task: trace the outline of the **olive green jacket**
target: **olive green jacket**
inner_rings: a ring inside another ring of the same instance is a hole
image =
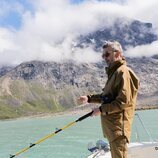
[[[132,70],[126,66],[126,62],[125,60],[121,60],[113,63],[110,67],[106,68],[107,76],[108,74],[108,79],[102,93],[101,94],[91,95],[88,96],[88,102],[93,103],[101,103],[101,120],[103,132],[104,136],[107,137],[110,142],[114,140],[119,136],[123,135],[127,137],[129,143],[130,139],[131,131],[131,126],[133,119],[136,104],[136,100],[138,91],[139,84],[139,80],[138,78]]]

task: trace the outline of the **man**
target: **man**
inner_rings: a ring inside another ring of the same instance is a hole
[[[137,95],[139,84],[139,80],[132,70],[126,66],[126,63],[120,43],[116,42],[117,41],[112,42],[108,41],[103,46],[103,52],[102,57],[106,62],[108,66],[106,69],[106,72],[108,76],[108,79],[103,90],[102,94],[97,94],[85,96],[81,96],[79,99],[80,102],[85,103],[101,103],[101,107],[93,109],[92,116],[97,115],[101,115],[101,120],[104,137],[108,139],[110,146],[112,158],[127,158],[127,144],[130,140],[131,130],[131,126],[133,119],[135,108]]]

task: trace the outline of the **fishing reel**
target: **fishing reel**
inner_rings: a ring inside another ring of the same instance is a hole
[[[96,144],[91,143],[93,142],[88,143],[88,150],[93,153],[99,150],[99,151],[103,150],[104,152],[108,152],[110,149],[108,143],[102,140],[98,140],[96,143]]]

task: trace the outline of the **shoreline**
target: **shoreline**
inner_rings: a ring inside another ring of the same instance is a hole
[[[39,118],[47,118],[51,117],[64,116],[69,116],[82,115],[80,116],[84,115],[92,110],[92,108],[88,108],[84,107],[85,108],[77,109],[74,108],[59,112],[51,113],[52,112],[48,113],[44,113],[32,115],[15,118],[3,119],[0,120],[1,121],[7,121],[22,120],[26,119]]]
[[[64,111],[52,113],[53,112],[48,113],[44,113],[32,115],[24,116],[16,118],[2,119],[0,121],[7,121],[20,120],[25,119],[40,118],[47,118],[51,117],[64,116],[70,116],[81,115],[81,116],[86,114],[90,112],[95,107],[96,107],[98,106],[88,105],[89,106],[85,105],[83,106],[82,104],[82,106],[69,109],[68,109]],[[137,106],[136,110],[135,111],[153,110],[158,110],[158,106],[157,105],[152,107],[148,105],[144,106]]]

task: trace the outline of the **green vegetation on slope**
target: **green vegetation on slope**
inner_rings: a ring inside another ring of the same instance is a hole
[[[54,87],[48,86],[43,86],[43,84],[39,82],[35,81],[34,81],[14,80],[10,85],[9,89],[12,95],[8,94],[2,95],[0,97],[0,119],[5,119],[14,118],[39,114],[44,113],[50,113],[59,112],[76,105],[76,103],[73,96],[74,96],[74,90],[73,88],[69,86],[64,89],[58,90],[58,91],[53,88]],[[47,85],[49,85],[48,82]]]

